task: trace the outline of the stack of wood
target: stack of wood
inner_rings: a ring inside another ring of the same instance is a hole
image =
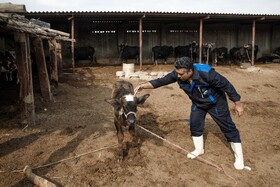
[[[0,3],[0,28],[9,31],[24,32],[36,37],[36,36],[49,39],[50,38],[58,40],[71,41],[71,39],[69,39],[70,34],[49,28],[39,23],[44,23],[40,20],[36,21],[35,19],[27,20],[24,16],[14,13],[15,12],[24,12],[25,10],[25,6],[16,5],[9,3]],[[49,25],[47,22],[45,25]]]

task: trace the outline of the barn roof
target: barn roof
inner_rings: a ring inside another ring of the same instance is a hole
[[[117,21],[118,20],[138,20],[139,17],[143,17],[145,21],[194,21],[204,19],[208,22],[251,22],[252,20],[256,20],[268,22],[280,22],[280,15],[266,14],[243,14],[221,13],[214,13],[180,12],[161,12],[153,11],[155,12],[139,11],[57,11],[51,12],[53,11],[47,12],[49,11],[37,12],[27,12],[23,14],[29,17],[49,18],[50,19],[54,18],[59,19],[64,19],[73,16],[84,19],[88,18],[92,19]]]

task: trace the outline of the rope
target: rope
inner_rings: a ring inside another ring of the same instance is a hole
[[[101,151],[106,149],[111,148],[118,146],[118,144],[115,144],[111,146],[106,146],[97,150],[95,150],[84,153],[71,157],[67,158],[54,162],[39,166],[32,168],[32,170],[41,168],[45,167],[49,167],[49,166],[61,163],[72,159],[76,159],[89,154]],[[23,170],[12,170],[14,171],[10,171],[10,173],[23,173]],[[4,171],[0,171],[1,172],[6,172]]]
[[[205,159],[204,159],[200,157],[196,157],[198,156],[194,155],[196,159],[201,161],[216,168],[219,171],[223,171],[225,175],[234,181],[236,183],[232,186],[234,187],[237,186],[237,182],[233,177],[226,173],[222,165],[221,166],[221,167],[214,163]],[[136,126],[140,127],[143,130],[155,136],[160,139],[177,148],[185,152],[193,155],[193,154],[184,149],[178,145],[175,144],[165,139],[154,133],[143,127],[139,125]]]

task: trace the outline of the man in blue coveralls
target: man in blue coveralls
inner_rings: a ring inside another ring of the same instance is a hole
[[[204,154],[203,130],[205,125],[205,119],[207,112],[219,126],[225,137],[230,144],[235,156],[235,160],[234,167],[239,170],[244,169],[243,155],[240,136],[239,132],[234,123],[231,117],[228,105],[226,94],[228,95],[229,99],[235,103],[235,110],[238,116],[241,116],[244,110],[243,105],[240,101],[240,96],[230,82],[207,64],[194,64],[190,58],[186,57],[181,57],[176,60],[174,70],[165,76],[139,85],[135,87],[135,93],[139,92],[144,89],[152,89],[167,85],[172,83],[177,82],[180,88],[188,95],[192,102],[190,118],[189,122],[191,134],[195,149],[193,152],[188,153],[187,157],[193,159],[200,155]]]

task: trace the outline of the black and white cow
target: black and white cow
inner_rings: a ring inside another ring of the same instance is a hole
[[[224,65],[226,64],[228,59],[227,60],[228,56],[228,49],[225,47],[218,47],[220,48],[215,48],[211,51],[211,55],[212,65],[216,66],[217,65],[219,64]]]
[[[252,59],[252,44],[247,44],[249,45],[244,45],[245,50],[246,48],[247,59],[250,63]],[[254,48],[254,59],[256,59],[258,52],[259,48],[258,50],[258,45],[255,45]]]
[[[202,46],[202,59],[203,63],[208,64],[209,64],[209,63],[211,60],[211,56],[210,54],[214,45],[216,44],[214,43],[204,43]]]
[[[177,58],[183,57],[185,56],[190,58],[195,62],[198,56],[198,46],[196,42],[192,42],[191,44],[183,46],[179,46],[175,47],[174,51],[176,59]]]
[[[252,45],[250,44],[246,45],[242,46],[244,47],[234,47],[231,49],[230,50],[230,55],[231,63],[233,63],[239,65],[247,61],[251,62],[252,56]],[[254,58],[256,59],[258,51],[258,47],[259,46],[255,45],[254,50]]]
[[[172,46],[168,46],[164,45],[165,46],[156,46],[152,48],[152,49],[154,64],[158,65],[157,60],[160,59],[164,59],[164,63],[167,64],[167,58],[172,54],[174,50]]]
[[[139,98],[134,95],[134,91],[133,86],[130,82],[126,81],[118,81],[114,84],[112,94],[112,98],[104,100],[114,107],[114,123],[117,131],[117,135],[119,146],[118,161],[122,161],[124,156],[124,152],[127,151],[126,144],[123,142],[124,138],[123,127],[128,127],[129,132],[132,137],[132,143],[137,146],[136,131],[136,124],[137,120],[136,116],[137,110],[137,105],[142,104],[143,104],[150,95],[151,94],[146,94],[140,97]]]
[[[132,59],[136,59],[137,63],[138,62],[139,56],[139,47],[137,46],[129,46],[125,44],[120,44],[119,47],[120,52],[120,56],[121,60],[125,60],[127,63],[127,60]]]
[[[231,64],[241,65],[241,63],[244,63],[246,61],[247,57],[246,57],[247,55],[246,48],[242,47],[235,47],[231,48],[229,52],[230,56]]]

